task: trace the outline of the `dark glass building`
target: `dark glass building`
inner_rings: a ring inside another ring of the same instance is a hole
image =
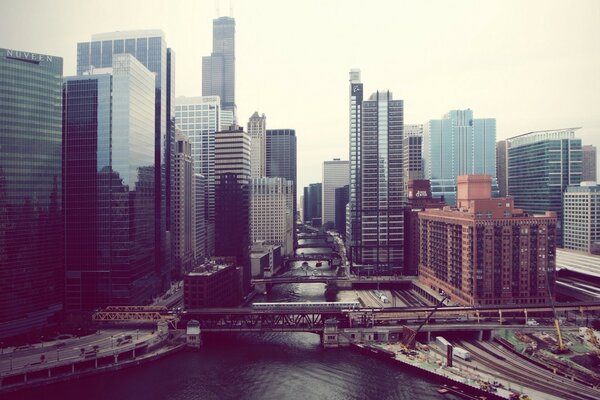
[[[66,288],[65,307],[70,316],[88,312],[96,308],[112,305],[146,305],[159,291],[161,278],[155,267],[155,210],[154,75],[130,54],[118,54],[113,57],[113,69],[100,71],[96,74],[65,78],[63,100],[63,190],[65,233],[65,260]]]
[[[345,237],[346,233],[346,207],[349,201],[349,184],[335,189],[335,227],[342,237]]]
[[[62,83],[63,61],[60,57],[0,48],[0,338],[28,333],[34,329],[51,325],[56,315],[63,308],[63,271],[61,197],[61,131]]]
[[[235,96],[235,20],[230,17],[221,17],[213,21],[213,50],[210,56],[203,57],[202,62],[202,96],[219,96],[221,101],[221,109],[232,112],[235,118],[236,111]]]
[[[113,54],[126,53],[134,55],[137,60],[155,75],[155,187],[160,189],[155,192],[156,223],[155,230],[155,245],[158,250],[156,254],[157,259],[155,264],[164,286],[169,279],[171,267],[170,244],[170,237],[169,232],[172,213],[170,207],[171,179],[171,169],[175,131],[174,124],[174,52],[167,48],[164,33],[159,30],[141,30],[94,34],[90,42],[77,43],[77,75],[81,75],[90,69],[112,67]]]
[[[312,224],[313,219],[322,217],[321,206],[322,208],[322,183],[314,183],[304,188],[303,208],[304,216],[304,222],[308,224]]]

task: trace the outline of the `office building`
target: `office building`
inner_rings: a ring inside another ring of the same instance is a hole
[[[229,130],[216,132],[215,138],[215,256],[235,257],[237,266],[242,267],[242,279],[244,293],[250,289],[250,263],[249,256],[250,234],[250,165],[250,149],[251,143],[249,135],[239,126],[231,126]]]
[[[292,182],[283,178],[277,178],[264,177],[260,178],[252,178],[250,183],[251,201],[250,221],[251,237],[251,242],[263,242],[269,244],[281,245],[282,253],[286,256],[293,254],[294,247],[293,242],[293,206],[292,202],[293,190]]]
[[[575,131],[580,128],[568,128],[564,129],[531,132],[507,139],[508,155],[508,194],[514,198],[515,206],[522,209],[528,213],[543,213],[548,210],[557,213],[557,246],[562,247],[562,232],[563,228],[562,209],[563,194],[569,185],[580,185],[582,174],[582,140],[575,137]]]
[[[350,259],[360,259],[360,242],[361,198],[360,194],[361,172],[361,119],[363,95],[363,85],[361,81],[361,74],[359,69],[350,69],[349,86],[349,200],[348,213],[346,232],[346,245],[348,254]]]
[[[502,140],[497,142],[496,147],[496,169],[499,194],[500,197],[506,197],[508,194],[508,179],[507,171],[508,173],[507,154],[507,140]]]
[[[563,203],[564,235],[564,248],[587,252],[591,253],[593,243],[600,243],[600,186],[595,185],[595,182],[585,181],[579,186],[568,186],[564,194]]]
[[[540,304],[547,304],[554,292],[555,280],[555,259],[556,213],[550,212],[540,215],[529,215],[514,206],[512,197],[492,198],[491,188],[492,178],[488,175],[459,176],[457,184],[457,208],[429,209],[419,213],[420,239],[419,279],[425,284],[448,294],[452,302],[469,305]]]
[[[208,248],[207,237],[209,236],[206,218],[206,208],[208,203],[207,188],[207,179],[201,174],[195,173],[194,178],[195,182],[194,187],[195,219],[195,233],[194,252],[196,263],[196,265],[204,261],[204,259],[210,257],[214,251],[214,240],[212,248]],[[212,236],[214,239],[214,225],[212,225],[213,229]]]
[[[422,148],[423,136],[423,132],[424,128],[422,124],[404,124],[403,141],[403,166],[404,174],[403,174],[405,186],[409,180],[420,180],[424,179],[424,164]]]
[[[264,113],[260,117],[257,111],[250,118],[248,124],[248,133],[251,138],[251,160],[252,168],[251,177],[254,178],[266,176],[266,117]]]
[[[202,96],[219,96],[222,110],[231,112],[233,119],[231,123],[235,123],[236,108],[235,99],[235,20],[230,17],[222,17],[213,20],[213,46],[211,55],[202,58]]]
[[[435,198],[443,196],[447,204],[455,205],[456,195],[456,180],[458,176],[470,174],[486,174],[492,176],[492,194],[497,195],[496,168],[496,120],[492,118],[480,119],[473,118],[473,110],[468,109],[464,110],[453,110],[437,120],[430,120],[425,131],[423,141],[425,164],[425,177],[431,181],[432,194]]]
[[[252,278],[261,278],[270,277],[277,273],[282,266],[284,259],[282,252],[281,246],[277,245],[269,244],[265,242],[257,242],[252,244],[250,257],[251,257]]]
[[[323,225],[328,224],[332,226],[335,224],[335,215],[336,211],[335,206],[335,189],[349,185],[349,161],[337,159],[323,162],[322,189],[321,195],[322,201],[321,212]]]
[[[304,216],[304,222],[308,224],[312,224],[312,220],[315,218],[321,219],[322,195],[322,183],[314,183],[304,188],[304,202],[303,206]]]
[[[197,237],[196,230],[196,179],[194,173],[191,145],[187,137],[178,130],[176,136],[172,172],[173,192],[172,253],[174,262],[173,273],[174,278],[179,279],[194,267],[196,258],[195,254]],[[197,194],[203,199],[203,194],[200,187]]]
[[[59,57],[18,50],[0,48],[0,152],[0,281],[3,288],[0,292],[0,339],[27,333],[37,328],[47,327],[55,323],[55,317],[63,308],[64,284],[62,242],[63,233],[62,214],[62,177],[61,154],[63,60]]]
[[[346,207],[349,202],[349,185],[344,186],[336,188],[334,193],[335,199],[335,229],[339,232],[342,237],[346,237]]]
[[[155,171],[155,76],[130,54],[124,53],[112,56],[112,68],[95,69],[87,74],[65,78],[63,105],[63,196],[65,232],[65,307],[69,315],[80,316],[97,308],[113,305],[144,305],[159,293],[163,277],[161,270],[156,267],[155,226],[155,192],[156,188]]]
[[[173,110],[174,98],[174,66],[175,56],[173,50],[167,47],[164,33],[159,30],[138,30],[136,31],[121,31],[91,35],[91,42],[82,42],[77,44],[77,76],[82,75],[93,69],[113,67],[113,54],[127,53],[131,54],[145,67],[155,75],[155,157],[157,161],[155,165],[155,175],[156,198],[154,203],[156,209],[155,228],[156,266],[157,272],[161,277],[163,287],[167,286],[171,269],[170,240],[168,233],[171,229],[171,210],[170,206],[171,196],[171,168],[175,130]]]
[[[239,282],[238,271],[233,265],[205,263],[187,274],[184,278],[184,309],[189,310],[216,307],[230,307],[237,306],[241,298],[239,290]]]
[[[418,213],[428,209],[441,209],[446,205],[441,199],[432,197],[429,180],[409,180],[407,184],[407,202],[404,213],[404,275],[417,275],[419,262],[419,234]]]
[[[205,97],[176,97],[175,104],[176,126],[190,139],[194,169],[194,173],[203,175],[206,180],[206,188],[205,221],[206,249],[207,255],[214,253],[215,240],[214,233],[215,203],[215,132],[220,131],[222,115],[219,96],[209,96]]]
[[[596,147],[592,145],[583,145],[582,148],[583,156],[582,177],[582,181],[590,181],[597,182],[596,176],[597,170],[596,162],[596,158],[597,154]]]

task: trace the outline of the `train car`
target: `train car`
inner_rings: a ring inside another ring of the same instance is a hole
[[[462,348],[456,347],[454,347],[452,351],[453,351],[453,356],[460,358],[466,361],[470,361],[471,359],[471,354],[466,350]]]
[[[361,307],[359,302],[296,302],[274,303],[253,303],[251,308],[255,310],[274,311],[281,310],[285,311],[294,310],[303,310],[307,309],[312,310],[330,310],[334,311],[351,310],[357,310]]]
[[[444,351],[447,351],[448,346],[452,346],[451,345],[446,339],[441,336],[437,336],[436,339],[435,343]]]

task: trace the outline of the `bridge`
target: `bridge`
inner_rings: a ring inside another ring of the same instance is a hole
[[[326,284],[331,283],[346,282],[350,281],[348,277],[342,276],[343,277],[333,276],[322,276],[309,275],[305,276],[287,276],[281,277],[261,278],[251,279],[252,284],[280,284],[303,283],[324,283]]]
[[[297,244],[296,248],[298,249],[307,248],[329,248],[334,249],[336,245],[332,242],[325,242],[323,243],[313,243],[301,244]]]
[[[302,234],[302,233],[298,235],[298,240],[311,239],[322,239],[327,240],[330,236],[326,234],[312,234],[310,233],[306,234]]]

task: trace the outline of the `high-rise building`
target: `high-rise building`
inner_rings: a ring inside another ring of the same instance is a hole
[[[596,158],[597,154],[596,147],[592,145],[582,145],[583,158],[582,177],[582,181],[597,181],[596,176],[597,171],[596,168]]]
[[[297,217],[297,143],[295,129],[273,129],[271,130],[266,130],[266,177],[282,177],[292,182],[293,188],[293,202],[294,244],[297,242],[295,225]]]
[[[63,59],[58,57],[18,50],[0,48],[0,134],[0,281],[3,288],[0,292],[0,339],[26,333],[34,329],[52,325],[55,316],[63,307],[64,282],[62,243],[63,232],[62,215],[62,169],[61,165],[62,91]]]
[[[215,138],[215,255],[223,257],[235,257],[238,266],[242,267],[242,279],[244,292],[249,290],[251,277],[249,253],[250,235],[250,175],[251,171],[250,160],[251,143],[250,136],[240,127],[233,125],[229,130],[216,132]]]
[[[347,224],[346,231],[346,246],[350,259],[359,259],[360,255],[360,248],[358,245],[360,241],[361,201],[360,193],[361,161],[360,157],[361,153],[361,119],[363,95],[363,85],[361,82],[361,74],[359,69],[350,69],[350,81],[349,94],[349,200]]]
[[[349,201],[349,184],[335,189],[335,227],[343,238],[346,236],[346,207]]]
[[[173,191],[172,254],[174,260],[173,273],[174,277],[178,279],[195,267],[196,257],[195,253],[197,236],[196,231],[196,179],[194,173],[191,145],[187,137],[177,130],[175,141],[172,172]],[[199,187],[198,194],[203,200],[203,193]]]
[[[322,224],[325,225],[327,223],[334,225],[336,220],[335,197],[335,189],[349,185],[349,161],[337,159],[323,162],[322,189],[321,197],[322,201],[321,213],[322,215]]]
[[[562,129],[531,132],[507,139],[508,155],[508,194],[514,198],[515,206],[521,208],[528,213],[543,213],[550,210],[557,214],[557,245],[562,248],[562,208],[563,194],[568,185],[580,185],[582,173],[582,146],[581,139],[575,138],[575,132],[578,128]]]
[[[273,245],[280,245],[282,253],[287,256],[292,254],[294,250],[293,241],[293,206],[292,202],[293,188],[292,182],[282,178],[277,177],[273,178],[263,177],[261,178],[251,178],[251,209],[250,213],[251,243],[262,242]]]
[[[322,183],[314,183],[304,188],[304,202],[303,206],[304,214],[304,222],[308,224],[312,224],[314,218],[321,219],[322,215],[321,211],[322,203]]]
[[[206,180],[206,196],[207,202],[204,208],[205,212],[205,224],[206,248],[207,256],[214,253],[215,240],[214,231],[215,197],[215,132],[219,131],[221,126],[221,112],[219,96],[208,96],[206,97],[176,97],[175,104],[176,126],[190,139],[194,169],[194,173],[203,175]]]
[[[173,51],[167,47],[164,33],[159,30],[138,30],[96,34],[92,35],[91,41],[78,43],[77,48],[77,75],[81,75],[93,69],[112,67],[113,54],[126,53],[134,55],[138,61],[155,75],[155,176],[156,198],[154,202],[157,216],[155,222],[156,269],[162,279],[162,285],[166,286],[171,270],[170,241],[169,236],[171,217],[170,199],[171,185],[171,168],[175,130],[173,110],[174,98],[174,63],[175,56]]]
[[[405,186],[409,180],[420,180],[424,179],[424,164],[422,148],[423,134],[424,129],[422,124],[404,124],[403,141],[403,159],[404,181]]]
[[[556,213],[550,212],[537,216],[527,215],[513,205],[513,198],[491,198],[491,177],[487,175],[459,176],[457,186],[457,207],[453,209],[429,209],[419,213],[420,243],[419,278],[425,284],[448,294],[453,302],[470,305],[515,304],[545,304],[550,302],[550,293],[554,293],[555,275],[555,237]]]
[[[362,105],[361,160],[360,194],[361,198],[361,218],[360,241],[360,258],[352,259],[352,263],[361,265],[365,272],[386,273],[402,273],[403,267],[404,196],[403,173],[403,100],[393,100],[391,91],[374,92]]]
[[[207,238],[208,234],[207,230],[206,209],[208,203],[207,188],[207,179],[201,174],[195,173],[194,178],[195,182],[194,187],[195,219],[195,233],[194,252],[196,264],[199,264],[212,255],[214,251],[214,240],[212,248],[208,248]],[[213,227],[212,237],[214,238],[214,229]]]
[[[87,74],[65,78],[63,105],[63,197],[65,232],[65,308],[70,314],[77,315],[110,305],[143,305],[159,292],[163,275],[156,267],[155,226],[155,171],[155,76],[130,54],[125,53],[112,56],[112,68],[95,69]]]
[[[260,117],[257,111],[250,118],[248,124],[248,134],[250,135],[252,143],[251,154],[252,171],[251,175],[253,178],[266,176],[266,117],[264,113]]]
[[[508,194],[508,184],[507,167],[508,169],[507,160],[507,140],[502,140],[497,142],[496,147],[496,169],[498,185],[499,193],[499,197],[506,197]]]
[[[564,235],[564,248],[588,252],[592,252],[592,245],[595,243],[600,243],[600,187],[590,181],[583,181],[580,186],[568,186],[564,194],[563,203]]]
[[[202,96],[219,96],[221,103],[221,109],[232,112],[233,119],[232,123],[235,122],[236,107],[235,100],[235,20],[230,17],[222,17],[213,20],[213,47],[211,55],[202,58]]]
[[[496,168],[496,120],[492,118],[482,119],[473,119],[473,110],[467,109],[465,110],[452,110],[438,120],[430,120],[425,131],[423,143],[425,162],[425,177],[431,181],[432,193],[434,197],[444,196],[445,201],[451,205],[455,205],[456,193],[456,180],[458,176],[469,174],[486,174],[492,176],[492,192],[497,195]]]

